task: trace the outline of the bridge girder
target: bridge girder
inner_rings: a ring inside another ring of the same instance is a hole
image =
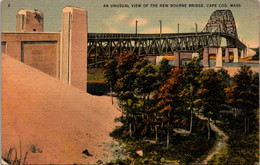
[[[216,10],[210,17],[205,27],[201,32],[193,33],[175,33],[153,34],[138,34],[116,33],[88,33],[88,55],[89,63],[95,63],[109,59],[116,55],[118,55],[124,51],[138,54],[143,55],[158,55],[168,53],[172,53],[176,51],[183,51],[196,52],[200,50],[205,47],[220,47],[222,38],[225,38],[227,43],[227,47],[234,48],[245,49],[246,47],[238,38],[235,20],[231,11],[229,10]]]
[[[88,58],[92,60],[92,62],[96,62],[106,60],[114,56],[123,52],[123,51],[130,52],[142,55],[156,55],[166,53],[172,53],[175,51],[183,51],[196,52],[200,49],[204,47],[219,47],[221,39],[221,35],[220,37],[218,33],[213,34],[209,33],[200,34],[187,36],[179,35],[180,36],[175,36],[157,37],[145,37],[131,38],[125,37],[117,38],[108,38],[88,39]],[[93,57],[94,55],[100,59],[95,58],[95,61],[93,61]]]

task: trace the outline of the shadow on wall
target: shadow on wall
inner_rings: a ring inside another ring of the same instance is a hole
[[[87,83],[87,93],[94,95],[99,95],[97,96],[104,95],[105,95],[109,93],[110,91],[109,86],[107,84],[103,83]]]

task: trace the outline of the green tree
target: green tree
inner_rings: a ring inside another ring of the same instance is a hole
[[[225,101],[225,93],[222,78],[212,69],[208,69],[210,70],[203,71],[200,79],[199,80],[200,88],[198,92],[200,99],[200,103],[203,114],[208,118],[208,140],[210,140],[210,118],[213,118],[217,116],[219,112],[222,108]]]
[[[163,58],[160,62],[158,66],[157,64],[158,72],[158,78],[157,78],[159,82],[158,85],[160,86],[166,83],[166,82],[170,77],[170,73],[172,68],[173,67],[168,64],[170,62],[167,59]]]
[[[118,78],[117,72],[116,68],[117,70],[117,61],[115,60],[110,60],[112,61],[108,61],[104,66],[104,70],[103,73],[105,78],[105,82],[110,86],[110,88],[112,99],[112,105],[113,103],[113,94],[114,88]]]
[[[127,77],[132,77],[127,79],[128,85],[128,89],[130,85],[131,87],[131,91],[134,97],[138,98],[134,104],[131,114],[133,115],[133,121],[134,133],[137,129],[139,130],[139,128],[137,128],[137,125],[141,126],[143,125],[137,124],[143,121],[142,120],[144,117],[146,113],[147,107],[148,102],[149,104],[150,93],[156,88],[154,88],[157,81],[156,79],[157,71],[154,65],[153,65],[147,60],[141,59],[135,63],[131,71],[129,72]],[[141,115],[142,117],[143,118],[139,119],[140,122],[138,122],[138,118],[140,118]]]
[[[135,63],[136,63],[141,60],[138,55],[129,53],[121,53],[118,61],[117,70],[116,68],[118,78],[114,87],[114,89],[117,93],[118,94],[118,98],[120,101],[120,105],[123,109],[126,115],[125,116],[126,120],[125,121],[127,125],[128,123],[129,133],[132,138],[132,128],[134,124],[134,120],[136,112],[135,109],[136,105],[138,101],[134,94],[134,87],[133,85],[136,78],[136,74],[133,72],[131,72],[134,67]]]
[[[231,78],[229,74],[228,75],[228,71],[223,68],[222,68],[218,70],[217,73],[222,79],[223,81],[223,85],[226,87],[230,87],[231,85]]]
[[[241,109],[244,115],[244,120],[245,118],[244,125],[244,132],[246,135],[249,131],[249,126],[250,120],[249,115],[250,117],[253,113],[254,109],[258,108],[259,104],[259,74],[257,73],[253,73],[250,67],[243,65],[245,66],[241,66],[241,68],[238,73],[234,75],[233,82],[232,86],[227,90],[227,99],[228,103],[232,105],[235,108]]]
[[[184,101],[184,106],[188,109],[190,110],[190,133],[192,133],[193,123],[193,111],[196,104],[198,98],[196,97],[198,89],[199,89],[199,80],[201,72],[203,67],[201,66],[200,61],[198,58],[194,58],[191,62],[187,64],[183,67],[184,71],[184,78],[183,89],[181,93],[182,97],[182,98]]]
[[[137,76],[134,83],[135,91],[136,94],[143,97],[143,99],[149,98],[151,92],[155,90],[155,84],[157,81],[157,71],[154,65],[150,63],[145,64],[147,65],[141,65],[143,63],[146,63],[144,59],[143,61],[136,63],[137,64],[135,68],[134,67],[133,72],[135,72]],[[142,67],[137,67],[140,66]]]
[[[117,67],[117,74],[118,78],[116,83],[115,86],[115,91],[119,93],[119,92],[126,91],[133,91],[133,84],[136,77],[135,73],[130,73],[134,67],[135,63],[136,63],[141,60],[138,55],[134,54],[132,54],[122,53],[119,58],[118,64]]]
[[[117,73],[119,77],[120,78],[124,77],[127,73],[131,71],[134,66],[135,63],[140,60],[140,57],[138,55],[129,53],[124,53],[120,54],[120,55],[117,67]]]

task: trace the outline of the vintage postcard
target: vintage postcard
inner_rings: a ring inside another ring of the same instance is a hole
[[[1,153],[1,164],[25,165],[30,164],[172,164],[258,164],[259,160],[259,1],[254,0],[98,0],[1,0]]]

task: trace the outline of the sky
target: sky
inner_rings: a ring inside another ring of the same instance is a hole
[[[61,15],[62,9],[66,6],[70,6],[79,7],[88,11],[88,33],[135,33],[135,21],[138,20],[138,33],[160,33],[160,24],[159,20],[162,20],[162,33],[173,33],[177,32],[177,26],[179,23],[180,32],[195,32],[195,23],[198,23],[198,31],[203,30],[212,13],[216,10],[228,9],[232,11],[236,24],[239,37],[251,47],[258,47],[259,43],[259,0],[2,0],[2,12],[1,27],[3,32],[14,32],[16,29],[16,12],[22,8],[27,9],[37,9],[43,13],[44,17],[44,32],[59,32],[61,24]],[[128,7],[110,7],[114,4],[121,4]],[[131,4],[140,4],[142,7],[132,7]],[[191,4],[199,6],[203,5],[203,7],[189,7]],[[163,4],[168,4],[168,7],[159,7]],[[187,7],[175,7],[181,4]],[[231,7],[231,4],[236,4],[235,7]]]

